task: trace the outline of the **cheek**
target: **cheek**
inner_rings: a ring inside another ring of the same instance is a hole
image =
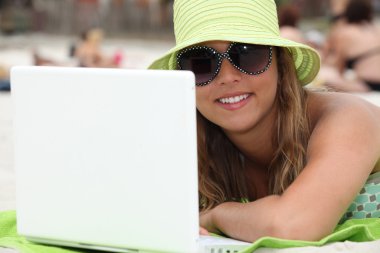
[[[269,96],[275,96],[277,92],[278,82],[278,72],[277,63],[275,59],[274,59],[271,66],[268,70],[269,71],[264,72],[261,77],[261,85],[259,86],[263,92],[267,94]]]
[[[262,74],[263,75],[259,77],[261,78],[251,81],[252,82],[252,86],[254,86],[254,91],[258,99],[262,102],[267,101],[265,102],[269,102],[273,100],[276,95],[277,91],[278,81],[276,72],[271,72],[267,71],[266,73]]]
[[[210,97],[209,93],[210,93],[206,87],[198,87],[196,91],[196,101],[197,109],[203,114],[208,110],[206,109],[210,107],[206,105],[209,103],[210,99],[209,97]]]

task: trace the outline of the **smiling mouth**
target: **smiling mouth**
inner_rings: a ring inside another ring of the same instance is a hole
[[[243,95],[242,95],[230,97],[223,98],[217,99],[217,101],[223,104],[233,104],[238,103],[242,101],[247,99],[250,95],[251,94],[245,94]]]

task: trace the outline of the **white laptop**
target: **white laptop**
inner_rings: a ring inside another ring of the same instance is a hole
[[[14,134],[18,233],[35,242],[57,245],[97,249],[118,252],[160,252],[193,253],[197,252],[232,253],[250,245],[242,242],[207,237],[200,239],[199,234],[196,128],[195,85],[193,73],[184,71],[166,71],[46,67],[14,67],[11,71],[11,91],[14,107]]]

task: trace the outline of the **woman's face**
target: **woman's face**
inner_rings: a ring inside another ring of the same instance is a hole
[[[257,75],[250,75],[242,73],[231,64],[228,60],[224,59],[222,63],[220,71],[210,84],[196,88],[197,110],[206,118],[226,131],[232,133],[236,132],[243,133],[252,129],[263,121],[273,120],[275,118],[269,116],[273,114],[275,107],[275,99],[276,95],[278,74],[277,69],[277,63],[275,53],[273,49],[273,58],[272,63],[268,70],[261,74]],[[231,42],[220,41],[206,42],[203,45],[214,48],[219,52],[225,52],[228,48]]]

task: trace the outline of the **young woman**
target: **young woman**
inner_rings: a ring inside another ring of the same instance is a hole
[[[176,0],[174,4],[174,21],[177,45],[150,66],[154,69],[173,69],[190,70],[194,72],[197,86],[199,181],[201,231],[219,233],[241,240],[253,241],[263,236],[273,236],[287,239],[308,240],[318,240],[330,233],[341,219],[372,173],[380,154],[380,109],[352,95],[311,91],[302,86],[311,82],[318,72],[320,63],[317,53],[307,46],[281,38],[279,34],[275,2],[270,0]],[[379,213],[375,211],[366,213],[366,217],[371,217]],[[378,180],[380,176],[376,174],[370,180]],[[351,214],[343,217],[355,216],[355,209]],[[375,195],[375,204],[380,201]]]

